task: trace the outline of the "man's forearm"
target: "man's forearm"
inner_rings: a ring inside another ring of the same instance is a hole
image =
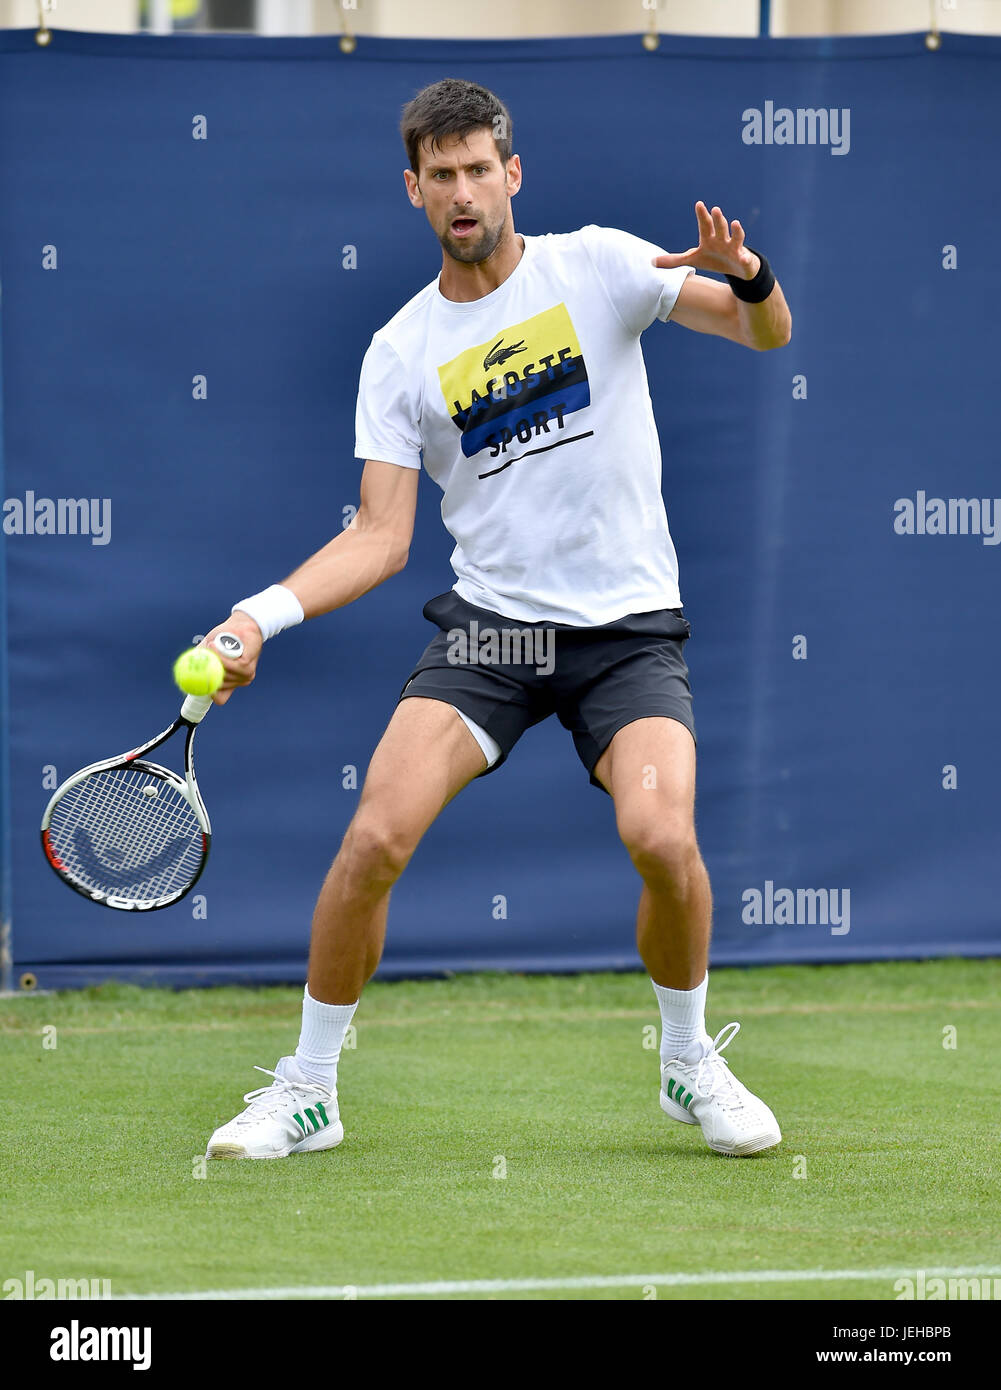
[[[361,528],[353,523],[307,560],[281,583],[297,596],[307,620],[350,603],[400,571],[406,564],[408,549],[399,539],[387,531]]]
[[[747,346],[762,351],[784,346],[791,340],[791,315],[780,286],[777,280],[766,299],[758,303],[748,303],[737,299],[737,311],[742,333]],[[752,279],[760,266],[760,258],[755,254],[753,274],[746,278]]]

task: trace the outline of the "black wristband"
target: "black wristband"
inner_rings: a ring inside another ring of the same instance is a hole
[[[756,303],[764,301],[770,294],[775,284],[775,277],[765,255],[747,246],[746,249],[759,257],[760,263],[759,269],[755,276],[749,280],[734,276],[725,276],[735,296],[743,302]]]

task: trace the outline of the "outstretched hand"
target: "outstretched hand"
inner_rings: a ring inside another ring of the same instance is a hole
[[[683,253],[664,254],[653,259],[652,264],[660,268],[673,268],[687,266],[724,275],[732,275],[745,279],[752,279],[760,266],[760,259],[744,246],[745,234],[740,222],[736,220],[729,224],[718,206],[710,212],[701,200],[695,203],[699,234],[699,244]]]

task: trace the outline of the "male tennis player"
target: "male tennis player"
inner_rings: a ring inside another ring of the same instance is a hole
[[[365,460],[359,509],[351,525],[285,580],[241,602],[214,632],[234,629],[246,643],[215,702],[253,679],[262,643],[288,626],[353,602],[407,564],[421,464],[443,491],[442,516],[454,540],[455,587],[427,603],[423,613],[441,628],[412,671],[369,766],[360,802],[320,893],[314,916],[300,1040],[293,1056],[280,1058],[267,1086],[246,1095],[247,1109],[211,1135],[209,1158],[268,1158],[330,1148],[344,1137],[336,1100],[337,1063],[347,1029],[383,949],[390,890],[439,812],[470,781],[499,767],[527,728],[554,713],[569,732],[592,783],[612,796],[620,835],[642,880],[636,940],[662,1015],[660,1104],[670,1118],[699,1126],[710,1148],[726,1155],[751,1155],[781,1142],[771,1110],[734,1078],[721,1054],[740,1024],[710,1037],[704,1026],[712,894],[694,831],[695,736],[676,559],[661,494],[661,458],[639,337],[656,318],[764,351],[789,342],[791,315],[765,258],[745,247],[742,226],[697,202],[698,246],[676,255],[623,231],[591,225],[566,234],[517,235],[510,205],[523,180],[507,110],[491,91],[451,78],[423,89],[405,108],[400,128],[411,167],[403,172],[411,205],[424,211],[442,247],[442,271],[373,336],[362,365],[356,415],[356,456]],[[695,270],[721,273],[729,283],[698,277]]]

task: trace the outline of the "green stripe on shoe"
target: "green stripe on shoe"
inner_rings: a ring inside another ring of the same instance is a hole
[[[307,1107],[304,1112],[310,1124],[309,1129],[300,1114],[294,1113],[292,1117],[305,1135],[317,1132],[320,1128],[328,1126],[330,1122],[322,1103],[316,1103],[315,1110],[319,1112],[319,1120],[313,1108]]]
[[[674,1078],[670,1078],[666,1090],[667,1097],[673,1100],[688,1110],[694,1097],[692,1092],[686,1092],[684,1086]],[[678,1087],[675,1093],[675,1087]]]

